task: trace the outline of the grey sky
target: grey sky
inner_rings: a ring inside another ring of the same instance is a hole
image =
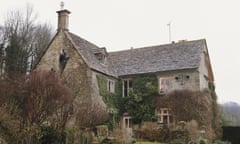
[[[213,68],[218,96],[218,101],[221,103],[229,101],[234,101],[240,103],[240,97],[238,94],[238,83],[240,80],[240,70],[239,66],[240,58],[240,44],[238,40],[240,36],[240,9],[238,0],[70,0],[63,0],[66,8],[72,12],[70,16],[70,31],[92,42],[101,47],[105,46],[109,52],[117,50],[141,47],[169,43],[168,36],[168,29],[167,24],[171,21],[172,40],[176,41],[181,40],[192,40],[206,38]],[[56,11],[60,9],[60,0],[0,0],[1,4],[0,15],[0,22],[2,22],[7,11],[16,8],[23,8],[28,2],[33,4],[35,10],[38,14],[41,21],[47,21],[56,27],[57,21]]]

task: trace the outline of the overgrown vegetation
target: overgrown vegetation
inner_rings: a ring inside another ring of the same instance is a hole
[[[175,91],[170,93],[163,97],[158,98],[156,101],[156,105],[159,107],[165,107],[170,108],[174,117],[175,121],[182,121],[189,122],[192,120],[196,120],[196,121],[199,126],[199,128],[203,127],[206,128],[206,137],[211,140],[216,138],[219,130],[220,126],[218,115],[217,106],[215,108],[213,104],[212,104],[214,100],[211,95],[211,91],[207,90],[200,92],[193,92],[188,90],[185,90],[181,91]],[[216,115],[213,114],[215,113]]]
[[[142,122],[143,121],[154,121],[156,120],[155,111],[155,107],[153,104],[153,100],[157,95],[158,97],[158,88],[157,79],[155,75],[147,75],[143,76],[138,76],[132,77],[133,85],[133,89],[130,93],[129,97],[126,97],[124,98],[125,102],[125,110],[132,116],[133,120],[134,123],[138,124]]]
[[[2,80],[0,80],[0,113],[2,114],[0,120],[0,133],[1,137],[9,143],[24,143],[28,144],[37,143],[41,143],[41,141],[50,136],[55,143],[59,143],[62,142],[63,135],[66,123],[70,116],[70,112],[72,103],[72,98],[69,90],[62,83],[59,78],[54,73],[44,72],[33,72],[29,75],[23,75],[7,76]]]
[[[138,142],[135,144],[163,144],[165,143],[152,142]]]
[[[120,86],[118,81],[116,81],[115,86],[115,93],[110,93],[112,92],[107,91],[107,77],[103,75],[97,75],[98,86],[99,88],[99,93],[103,98],[103,100],[107,106],[109,110],[109,112],[110,118],[106,121],[103,123],[107,124],[110,129],[114,129],[113,128],[120,119],[120,114],[121,116],[123,110],[122,109],[123,102],[120,96]]]
[[[109,107],[113,109],[114,115],[114,116],[118,118],[124,114],[122,113],[127,113],[132,116],[134,124],[135,123],[140,123],[143,121],[152,121],[156,120],[156,118],[154,112],[155,108],[152,101],[154,97],[158,96],[158,94],[157,79],[155,75],[149,75],[141,77],[140,76],[132,77],[133,85],[133,90],[131,91],[130,92],[128,97],[122,97],[121,90],[122,88],[121,81],[117,81],[115,85],[115,93],[111,93],[107,91],[107,77],[103,75],[97,75],[99,90],[100,95],[103,96],[104,101]]]
[[[212,106],[211,104],[212,110],[212,117],[213,115],[212,122],[212,126],[215,132],[217,137],[220,138],[221,134],[221,126],[220,128],[221,120],[221,115],[219,105],[217,103],[217,95],[215,90],[215,86],[214,83],[210,83],[208,84],[212,100]]]
[[[133,85],[133,89],[130,93],[128,97],[122,97],[121,92],[122,85],[120,81],[115,89],[119,88],[119,94],[118,92],[114,94],[108,93],[106,89],[107,77],[98,74],[98,82],[100,90],[100,94],[104,97],[105,102],[106,102],[117,110],[118,110],[118,116],[122,116],[123,113],[126,112],[131,115],[135,124],[139,124],[143,121],[152,121],[156,120],[154,111],[156,107],[161,108],[167,108],[171,109],[172,114],[176,122],[180,121],[184,121],[188,123],[187,133],[189,134],[188,139],[191,140],[195,140],[199,138],[199,130],[206,127],[206,132],[205,137],[211,140],[219,136],[220,129],[219,112],[217,102],[216,100],[217,98],[215,91],[214,85],[209,84],[209,90],[205,90],[200,92],[195,92],[188,90],[174,91],[164,96],[159,96],[158,91],[158,86],[157,79],[155,75],[137,76],[131,77]],[[149,132],[145,133],[147,130],[139,131],[134,132],[140,133],[148,140],[162,140],[164,134],[157,129],[155,133],[152,129]],[[172,132],[167,132],[166,137],[170,134]],[[163,140],[166,141],[169,137]]]
[[[115,89],[115,93],[110,93],[112,92],[107,91],[107,77],[103,75],[99,75],[101,74],[97,75],[97,78],[99,90],[99,94],[103,97],[103,101],[109,106],[107,107],[114,107],[113,99],[114,101],[113,97],[116,97],[118,93],[116,92],[118,89],[118,81],[116,84]]]

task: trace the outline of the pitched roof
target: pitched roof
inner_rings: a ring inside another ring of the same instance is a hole
[[[189,69],[198,68],[200,64],[200,55],[203,50],[206,43],[205,40],[195,40],[193,41],[184,41],[176,43],[147,47],[127,50],[115,52],[110,52],[108,58],[111,61],[113,68],[117,70],[117,75],[120,76],[138,74],[152,73],[157,72],[174,70],[185,69]]]
[[[114,68],[113,70],[111,64],[108,60],[106,64],[102,64],[97,58],[95,54],[99,52],[100,53],[104,52],[104,48],[100,48],[94,44],[74,34],[70,32],[66,31],[65,33],[70,39],[73,43],[75,47],[83,58],[90,68],[91,68],[98,71],[111,76],[117,77],[116,72],[114,72]]]
[[[95,54],[105,52],[105,48],[100,48],[94,44],[70,32],[66,32],[66,33],[76,48],[90,68],[105,74],[116,77],[121,76],[127,75],[142,74],[159,72],[166,71],[198,68],[201,60],[200,56],[203,51],[206,44],[205,39],[190,41],[183,41],[176,43],[167,44],[148,47],[138,48],[126,50],[114,52],[109,52],[107,56],[107,63],[104,65],[98,60]]]

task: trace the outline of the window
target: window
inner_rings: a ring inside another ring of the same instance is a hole
[[[159,92],[162,93],[167,93],[169,91],[170,87],[170,78],[168,77],[164,77],[166,78],[159,78]]]
[[[129,96],[130,89],[131,91],[132,89],[132,80],[126,79],[127,80],[123,80],[123,85],[122,89],[123,97]]]
[[[105,65],[107,60],[107,58],[105,54],[101,53],[97,53],[95,54],[97,59],[98,59],[101,64]]]
[[[63,71],[66,65],[68,60],[69,60],[69,56],[67,56],[67,54],[64,49],[61,49],[60,56],[59,57],[60,67],[61,73]]]
[[[107,83],[107,91],[111,92],[112,93],[116,92],[115,91],[115,82],[112,80],[108,80]]]
[[[173,123],[173,119],[171,114],[171,110],[167,108],[160,108],[157,110],[157,114],[158,118],[157,122],[161,124],[168,124],[166,125]]]
[[[132,128],[132,118],[129,116],[124,116],[123,119],[123,128]]]

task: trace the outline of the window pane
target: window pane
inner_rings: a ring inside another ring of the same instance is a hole
[[[164,85],[165,83],[165,79],[161,79],[161,84]]]
[[[162,77],[164,78],[159,78],[159,88],[160,92],[164,92],[164,93],[168,92],[168,91],[170,87],[170,78],[168,77]]]
[[[128,89],[126,87],[124,90],[124,97],[128,96]]]
[[[110,91],[110,81],[108,81],[107,84],[107,90]]]
[[[129,80],[129,88],[132,88],[132,80]]]
[[[110,83],[110,92],[114,93],[115,91],[115,85],[114,87],[115,84],[112,80]]]
[[[126,80],[124,80],[124,89],[127,89],[128,87],[128,81]]]

